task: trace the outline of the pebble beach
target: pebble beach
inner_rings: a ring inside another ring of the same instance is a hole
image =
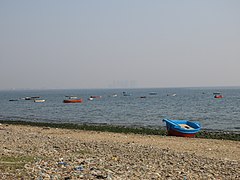
[[[129,134],[76,130],[60,129],[56,128],[1,124],[0,127],[0,178],[5,180],[20,179],[51,179],[55,180],[80,179],[117,179],[121,180],[134,179],[167,179],[171,180],[180,179],[240,179],[240,142],[237,141],[174,137],[150,135]]]

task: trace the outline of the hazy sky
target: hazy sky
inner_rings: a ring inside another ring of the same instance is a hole
[[[0,0],[0,89],[23,88],[77,88],[160,87],[231,86],[240,86],[240,0],[121,0],[117,1],[111,0]]]

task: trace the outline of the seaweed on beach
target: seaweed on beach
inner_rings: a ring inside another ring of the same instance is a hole
[[[234,132],[218,131],[200,131],[197,135],[196,133],[196,137],[199,138],[213,139],[228,140],[240,141],[240,133]]]
[[[137,134],[156,135],[166,135],[166,133],[165,129],[161,128],[162,129],[155,129],[140,127],[135,127],[137,128],[131,127],[120,126],[108,125],[103,125],[93,124],[95,125],[89,124],[82,124],[62,123],[53,123],[37,122],[17,121],[0,121],[3,125],[4,124],[25,125],[43,127],[55,128],[70,129],[82,130],[95,131],[107,132],[122,133],[132,133]]]
[[[152,135],[156,135],[167,136],[165,128],[161,127],[157,129],[148,128],[142,127],[133,127],[117,126],[111,125],[83,124],[62,123],[55,123],[37,122],[17,121],[6,121],[2,120],[0,121],[3,125],[4,124],[25,125],[43,127],[55,128],[70,129],[83,130],[94,131],[109,132],[120,133],[124,133],[128,134],[130,133],[137,134]],[[225,140],[229,140],[240,141],[240,133],[236,132],[215,131],[205,130],[203,130],[196,134],[196,138],[215,139]]]

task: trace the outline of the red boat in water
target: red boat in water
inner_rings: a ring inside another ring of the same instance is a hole
[[[217,93],[212,93],[214,94],[214,98],[223,98],[223,94],[222,96],[220,92],[215,92]]]
[[[83,101],[83,99],[67,99],[62,102],[64,103],[82,103]]]
[[[223,95],[215,95],[214,98],[223,98]]]

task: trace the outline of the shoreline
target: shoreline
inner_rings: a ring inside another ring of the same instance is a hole
[[[240,143],[237,141],[194,138],[171,137],[167,136],[126,133],[119,133],[72,129],[56,128],[56,127],[4,124],[0,124],[0,142],[2,146],[0,148],[0,176],[6,179],[100,179],[239,179],[240,163]]]
[[[128,134],[131,133],[138,134],[153,135],[157,135],[166,136],[167,135],[166,128],[167,127],[160,127],[155,129],[151,128],[141,127],[129,127],[113,125],[93,124],[85,124],[63,123],[51,123],[41,122],[21,121],[0,120],[0,124],[24,125],[35,126],[40,127],[61,128],[65,129],[86,130],[92,131],[107,132],[120,133],[124,133]],[[205,129],[197,133],[195,138],[214,139],[227,140],[240,141],[240,131],[233,131],[213,130]]]

